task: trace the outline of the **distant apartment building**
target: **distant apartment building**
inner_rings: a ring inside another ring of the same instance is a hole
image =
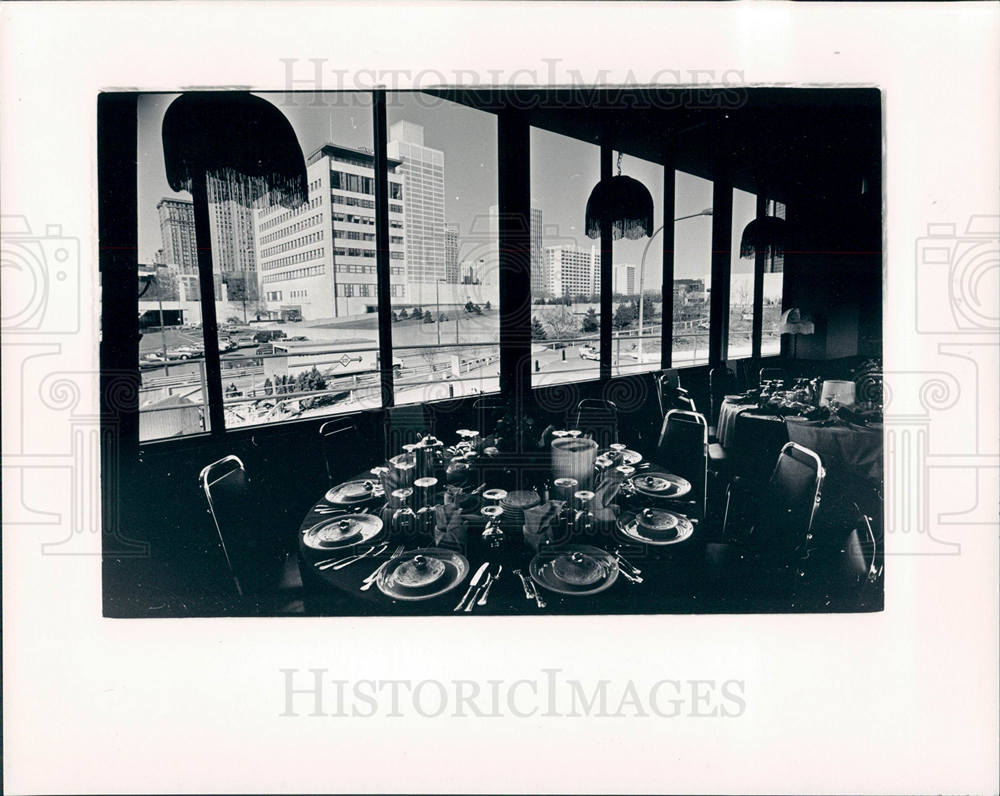
[[[368,313],[377,311],[374,157],[371,153],[328,143],[315,151],[307,158],[308,201],[293,211],[279,206],[256,209],[253,214],[255,243],[261,297],[274,317],[312,320]],[[406,298],[404,176],[400,159],[388,158],[390,291],[393,303],[400,303]]]
[[[552,296],[566,296],[573,298],[579,295],[591,296],[600,292],[599,257],[595,246],[591,246],[589,250],[571,245],[546,247],[545,252],[547,264],[548,290]]]
[[[445,281],[451,284],[456,284],[460,283],[459,255],[459,228],[457,224],[445,224]]]
[[[633,295],[637,292],[636,277],[636,267],[631,264],[615,264],[613,267],[613,293],[619,295]]]
[[[390,126],[387,156],[398,164],[397,172],[405,183],[407,193],[403,213],[406,248],[406,282],[411,283],[432,283],[447,279],[444,192],[444,152],[424,145],[424,131],[422,126],[408,121],[400,121]]]

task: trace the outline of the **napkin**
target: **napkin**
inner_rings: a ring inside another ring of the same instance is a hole
[[[434,538],[436,546],[464,552],[467,541],[467,529],[462,519],[460,508],[455,504],[439,505],[434,507],[435,523]]]
[[[621,489],[623,479],[622,475],[612,468],[605,472],[600,482],[594,490],[595,496],[593,500],[593,504],[595,511],[607,507],[614,501]]]
[[[536,553],[545,541],[557,544],[566,541],[563,529],[559,527],[559,516],[565,501],[551,500],[524,511],[524,541]]]

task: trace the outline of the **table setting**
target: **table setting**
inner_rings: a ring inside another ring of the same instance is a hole
[[[682,512],[691,483],[644,460],[640,453],[619,442],[601,450],[593,439],[575,429],[555,430],[548,436],[548,454],[535,455],[517,467],[517,456],[503,453],[473,430],[459,429],[453,445],[428,435],[357,477],[328,489],[302,522],[298,557],[305,581],[361,600],[360,612],[444,614],[581,613],[636,610],[638,589],[653,594],[649,575],[632,561],[669,570],[670,552],[692,539],[697,523]]]

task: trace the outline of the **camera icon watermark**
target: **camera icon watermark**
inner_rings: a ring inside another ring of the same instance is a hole
[[[955,223],[928,224],[926,235],[916,241],[916,330],[921,333],[949,333],[982,334],[1000,331],[1000,311],[997,300],[1000,290],[1000,216],[977,215],[970,218],[964,231],[960,233]],[[941,301],[946,296],[951,318],[941,312]]]
[[[73,334],[80,330],[80,244],[77,238],[64,236],[60,225],[46,225],[44,234],[34,234],[25,216],[2,216],[3,237],[0,243],[0,262],[4,287],[0,301],[3,332],[17,334]]]

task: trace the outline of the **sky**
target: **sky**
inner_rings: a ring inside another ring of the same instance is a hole
[[[496,115],[416,92],[390,92],[387,96],[387,124],[405,120],[423,125],[425,145],[443,151],[445,168],[445,222],[457,224],[468,251],[479,247],[469,232],[487,227],[482,221],[497,202]],[[595,242],[585,236],[584,214],[587,200],[599,177],[599,146],[532,127],[531,136],[531,200],[543,213],[545,246],[573,243],[588,248]],[[321,145],[331,142],[351,147],[373,149],[371,97],[366,91],[316,94],[259,93],[288,117],[306,157]],[[190,196],[186,193],[175,194],[166,183],[160,132],[164,111],[177,94],[151,94],[140,97],[138,135],[139,242],[140,262],[150,262],[161,244],[156,204],[163,196]],[[700,216],[675,222],[675,277],[680,278],[709,278],[712,217]],[[676,218],[697,213],[712,206],[712,182],[678,171],[675,182]],[[662,226],[663,167],[624,153],[621,172],[640,181],[650,190],[654,205],[654,230]],[[734,285],[745,274],[752,274],[753,261],[738,258],[739,237],[745,224],[755,215],[755,195],[734,191],[733,258]],[[649,237],[614,242],[614,262],[639,265]],[[644,285],[659,285],[662,271],[662,247],[658,234],[648,249],[644,271]],[[773,284],[765,284],[766,294],[774,292]]]

